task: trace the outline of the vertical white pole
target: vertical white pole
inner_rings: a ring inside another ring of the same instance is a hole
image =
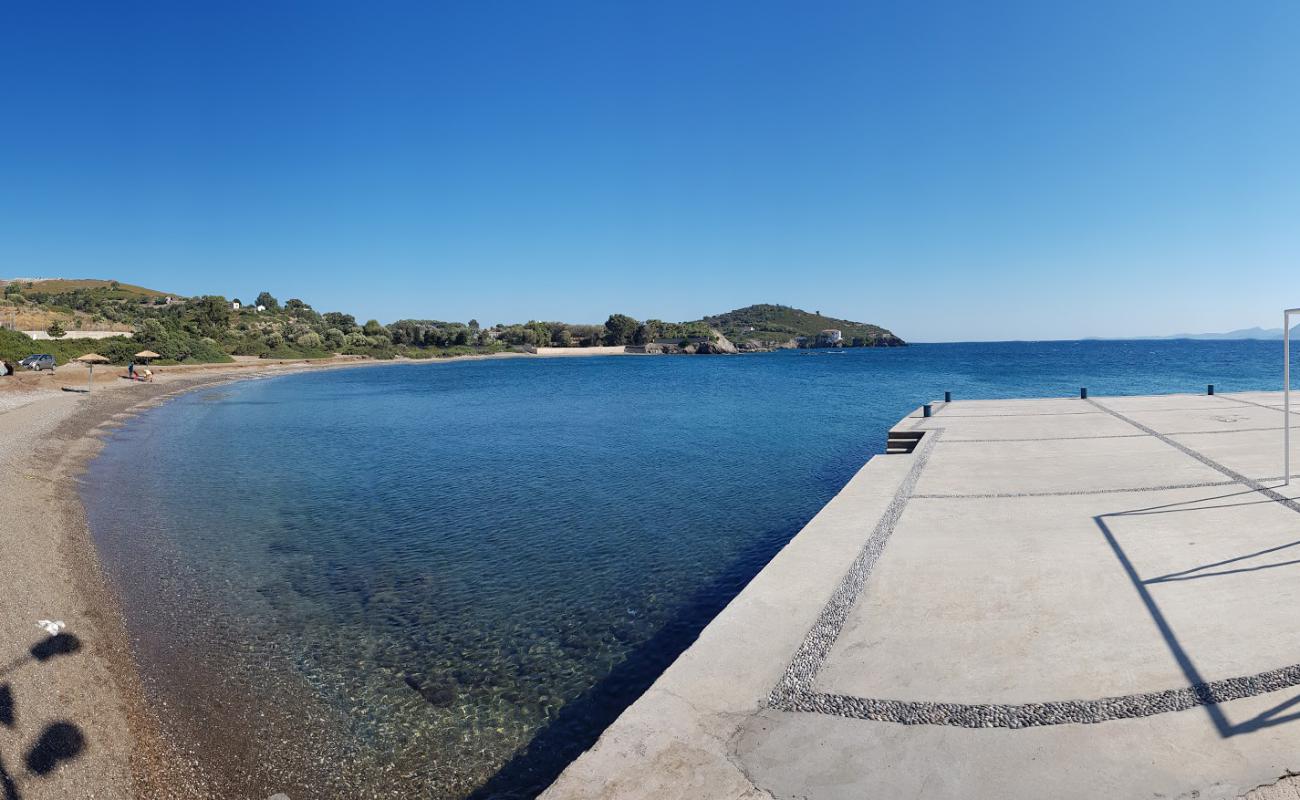
[[[1290,431],[1291,425],[1290,402],[1290,326],[1289,322],[1291,314],[1290,310],[1284,312],[1284,430],[1284,485],[1290,485]]]

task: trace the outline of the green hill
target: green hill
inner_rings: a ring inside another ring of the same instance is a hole
[[[115,281],[92,279],[37,279],[29,281],[13,281],[26,296],[34,298],[59,298],[60,296],[80,294],[90,296],[100,300],[135,301],[165,298],[168,293]]]
[[[877,325],[840,319],[781,305],[758,304],[703,319],[708,325],[719,330],[733,342],[749,341],[758,342],[786,342],[802,337],[813,341],[822,330],[835,329],[841,331],[845,346],[899,346],[906,343],[888,330]]]

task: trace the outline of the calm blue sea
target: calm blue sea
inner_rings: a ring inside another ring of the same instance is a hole
[[[166,729],[235,788],[255,796],[525,797],[534,795],[636,697],[800,527],[884,444],[887,428],[919,404],[951,390],[957,398],[1074,396],[1085,384],[1094,395],[1247,390],[1279,388],[1280,342],[1087,341],[921,345],[898,349],[784,352],[732,357],[555,358],[409,364],[295,375],[233,384],[189,394],[127,422],[92,464],[84,489],[91,526],[107,570],[121,592],[131,632]]]

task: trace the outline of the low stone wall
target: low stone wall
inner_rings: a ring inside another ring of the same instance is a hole
[[[586,356],[623,354],[627,349],[623,346],[596,346],[594,347],[536,347],[535,351],[537,355],[548,356]]]
[[[130,331],[97,331],[71,330],[66,332],[65,339],[102,339],[117,336],[128,336],[132,335]],[[34,340],[50,340],[52,339],[45,330],[37,330],[35,331],[24,331],[22,332]]]

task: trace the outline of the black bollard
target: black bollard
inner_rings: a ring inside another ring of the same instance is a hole
[[[923,417],[927,418],[932,416],[932,405],[927,403],[922,406],[923,413]]]
[[[1088,391],[1086,387],[1080,387],[1080,399],[1087,399],[1088,395]]]
[[[1214,384],[1209,384],[1207,387],[1207,394],[1212,396],[1215,395],[1215,388]]]
[[[951,391],[945,391],[944,396],[944,403],[948,403],[952,402],[952,395]]]

